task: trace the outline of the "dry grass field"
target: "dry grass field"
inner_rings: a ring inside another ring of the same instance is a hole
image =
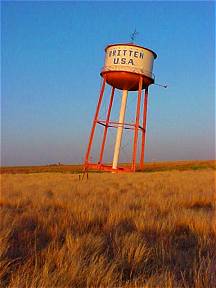
[[[1,218],[0,251],[1,265],[0,269],[1,287],[17,288],[84,287],[121,287],[128,288],[136,287],[154,288],[188,287],[201,288],[216,287],[216,231],[215,198],[215,172],[211,169],[186,169],[186,171],[170,171],[128,174],[90,173],[88,178],[80,181],[77,174],[66,173],[1,174]]]
[[[216,160],[200,161],[195,161],[184,161],[162,162],[155,162],[145,163],[145,168],[141,171],[147,172],[166,171],[177,170],[182,171],[189,170],[216,169]],[[0,174],[17,174],[38,173],[52,172],[65,173],[72,173],[76,174],[78,173],[82,173],[83,169],[83,165],[67,165],[59,163],[60,164],[53,164],[41,166],[24,166],[4,167],[0,167]],[[128,166],[128,164],[122,164],[119,166]]]

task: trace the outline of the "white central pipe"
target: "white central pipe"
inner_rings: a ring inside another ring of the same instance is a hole
[[[123,126],[125,115],[127,99],[128,92],[127,90],[123,90],[122,94],[122,98],[120,111],[119,116],[119,123],[120,123],[117,129],[117,132],[115,145],[113,161],[112,167],[113,169],[117,169],[119,157],[121,144],[123,131]]]

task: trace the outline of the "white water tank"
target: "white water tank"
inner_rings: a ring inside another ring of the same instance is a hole
[[[154,82],[154,76],[152,72],[153,68],[153,63],[157,56],[155,52],[147,48],[130,43],[128,44],[118,44],[108,45],[105,49],[106,54],[105,57],[105,63],[101,73],[102,77],[106,78],[107,83],[119,89],[126,90],[138,90],[140,75],[143,79],[143,88],[147,87]]]

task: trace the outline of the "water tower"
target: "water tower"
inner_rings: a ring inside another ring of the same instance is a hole
[[[138,138],[139,130],[141,133],[141,151],[139,157],[139,167],[143,169],[144,161],[145,142],[146,130],[147,104],[148,98],[148,86],[154,83],[154,76],[152,72],[153,68],[153,63],[157,56],[155,52],[147,48],[130,43],[124,44],[116,44],[108,45],[105,49],[105,64],[100,74],[103,78],[103,82],[101,88],[99,98],[96,109],[86,153],[84,166],[85,170],[94,169],[119,172],[122,171],[128,171],[135,172],[137,167],[137,158]],[[130,167],[119,167],[118,164],[121,147],[123,129],[129,129],[133,130],[132,157],[132,162]],[[103,162],[103,155],[107,136],[108,128],[116,128],[117,130],[113,155],[112,165],[105,165]],[[129,91],[137,91],[136,116],[133,123],[125,123],[125,117],[126,105]],[[98,162],[94,163],[89,160],[95,132],[96,125],[102,125],[104,128],[103,135],[101,139],[101,146],[98,155]],[[113,101],[116,89],[122,90],[122,97],[118,121],[111,121],[110,118]],[[106,84],[108,84],[112,87],[109,104],[106,114],[106,119],[99,119],[99,114]],[[140,115],[141,105],[143,105],[143,116]],[[142,91],[145,90],[144,97],[142,97]]]

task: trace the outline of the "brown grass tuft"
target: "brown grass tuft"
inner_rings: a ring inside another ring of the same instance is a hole
[[[215,202],[215,173],[210,170],[195,171],[174,171],[150,173],[122,174],[118,175],[108,174],[89,174],[89,180],[79,181],[77,175],[52,173],[36,174],[2,174],[2,183],[0,249],[0,256],[1,264],[0,271],[1,287],[13,288],[18,287],[42,288],[59,287],[117,287],[130,288],[134,287],[197,288],[216,288],[216,225]]]

